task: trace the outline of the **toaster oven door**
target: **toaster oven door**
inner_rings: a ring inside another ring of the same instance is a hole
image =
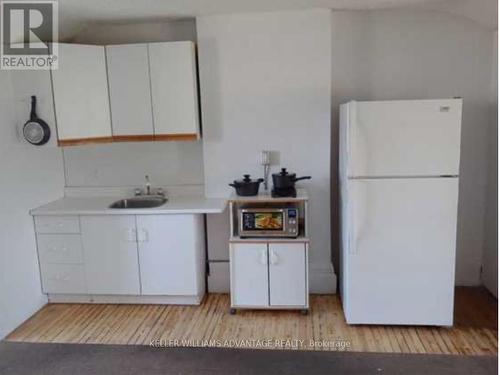
[[[285,232],[285,210],[278,209],[280,210],[241,210],[240,215],[240,236],[282,236]]]

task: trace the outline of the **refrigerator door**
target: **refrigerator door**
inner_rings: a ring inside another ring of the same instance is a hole
[[[347,322],[351,324],[391,324],[448,326],[453,324],[454,280],[458,178],[412,178],[408,179],[355,179],[349,181],[349,214],[347,219],[347,245],[343,245],[343,303]]]
[[[446,99],[444,100],[394,101],[372,102],[349,102],[348,141],[348,175],[364,177],[377,176],[426,176],[459,175],[460,137],[462,99]]]

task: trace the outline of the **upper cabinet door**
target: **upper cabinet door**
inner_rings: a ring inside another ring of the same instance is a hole
[[[129,45],[120,45],[106,46],[106,50],[110,96],[112,125],[112,130],[115,140],[121,140],[134,139],[126,136],[149,135],[153,136],[153,125],[151,101],[150,81],[147,44],[131,44]]]
[[[155,43],[148,44],[149,50],[152,100],[153,104],[153,113],[155,133],[161,140],[163,135],[171,135],[180,139],[192,137],[196,139],[199,135],[198,96],[195,49],[194,42],[181,42]]]
[[[52,77],[59,144],[64,145],[74,144],[89,139],[95,141],[100,139],[106,140],[111,138],[111,128],[105,54],[104,47],[84,45],[59,44],[59,60],[58,69],[52,70]]]

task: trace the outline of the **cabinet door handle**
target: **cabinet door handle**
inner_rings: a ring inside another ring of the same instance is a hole
[[[125,231],[125,240],[128,242],[136,242],[137,240],[137,232],[135,228],[127,228]]]
[[[267,265],[267,250],[263,250],[261,253],[260,258],[259,260],[262,265]]]
[[[279,260],[278,256],[273,249],[272,251],[271,249],[270,256],[270,263],[273,265],[277,265]]]
[[[149,240],[149,234],[147,230],[143,228],[142,228],[138,230],[138,237],[137,241],[140,242],[148,242]]]

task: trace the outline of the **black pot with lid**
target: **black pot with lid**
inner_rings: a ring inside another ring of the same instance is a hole
[[[286,168],[282,168],[280,172],[272,174],[273,181],[273,185],[274,189],[291,189],[295,187],[295,182],[302,180],[311,179],[311,176],[307,176],[297,177],[295,173],[289,173]]]
[[[255,179],[251,179],[249,174],[245,174],[243,179],[239,180],[233,180],[235,181],[228,186],[234,187],[237,195],[242,196],[253,196],[258,195],[260,183],[264,181],[262,178]]]

